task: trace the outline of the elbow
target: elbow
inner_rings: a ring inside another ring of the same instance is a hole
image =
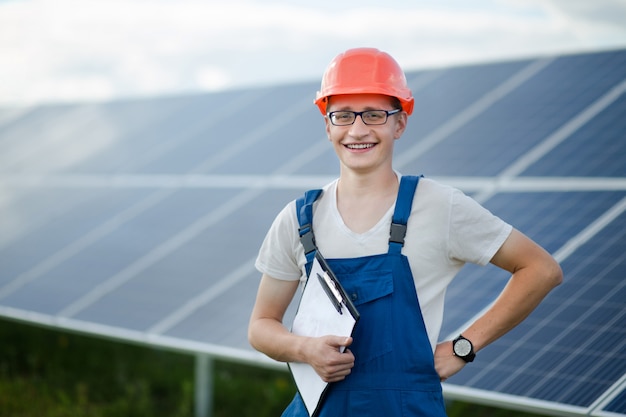
[[[258,350],[258,346],[257,341],[255,336],[254,325],[254,321],[251,320],[248,326],[247,336],[248,342],[255,350]]]
[[[250,345],[252,347],[256,349],[254,345],[254,341],[253,336],[250,330],[251,329],[248,329],[247,338],[248,342]]]
[[[552,288],[555,288],[563,282],[563,272],[559,264],[556,260],[552,259],[551,265],[548,269],[549,273],[547,275],[548,280],[550,283]]]
[[[257,340],[255,336],[255,334],[251,325],[250,325],[248,329],[248,333],[247,336],[248,342],[252,348],[256,349],[254,350],[259,350],[259,348]]]
[[[254,349],[262,353],[266,353],[264,347],[267,343],[267,338],[263,335],[268,331],[263,328],[262,320],[254,319],[250,321],[248,326],[247,337],[249,345]]]

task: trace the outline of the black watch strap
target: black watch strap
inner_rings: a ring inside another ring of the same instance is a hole
[[[454,355],[462,359],[467,363],[471,362],[475,359],[476,355],[474,351],[473,345],[471,341],[460,334],[456,339],[453,340],[453,351]]]

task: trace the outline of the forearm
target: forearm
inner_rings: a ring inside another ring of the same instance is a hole
[[[550,257],[539,267],[527,267],[514,272],[507,285],[500,295],[484,314],[475,321],[463,334],[473,343],[475,352],[483,348],[511,330],[526,318],[537,306],[553,288],[561,282],[562,274],[558,265]]]
[[[256,301],[250,319],[248,330],[249,343],[257,350],[278,361],[287,362],[303,362],[304,358],[301,350],[304,345],[303,338],[291,333],[282,323],[285,312],[292,300],[298,286],[298,281],[285,281],[276,279],[264,274],[260,283]]]
[[[348,349],[342,350],[353,342],[351,338],[329,335],[315,338],[299,336],[292,334],[278,321],[271,319],[259,319],[252,321],[249,330],[249,340],[253,347],[280,362],[296,362],[309,363],[324,381],[331,382],[342,380],[350,373],[354,363],[354,356]]]
[[[304,351],[304,337],[295,335],[288,331],[283,324],[273,319],[267,318],[259,318],[250,323],[248,335],[249,341],[252,347],[273,359],[282,362],[305,362]]]
[[[492,305],[475,321],[468,328],[463,331],[463,336],[471,341],[475,352],[479,351],[514,328],[530,314],[552,289],[562,282],[562,272],[560,266],[547,252],[518,231],[514,229],[509,237],[491,261],[495,265],[513,274],[504,289]],[[435,367],[443,382],[465,366],[463,360],[454,356],[451,340],[438,344],[435,353]]]

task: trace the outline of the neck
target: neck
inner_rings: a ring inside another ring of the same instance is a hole
[[[374,195],[396,194],[398,187],[398,178],[392,168],[384,171],[380,170],[364,174],[342,169],[338,185],[337,193],[345,198],[351,198],[368,197]]]
[[[369,175],[356,175],[352,172],[348,174],[342,174],[337,185],[337,208],[346,226],[355,233],[365,233],[378,223],[395,201],[398,189],[398,179],[394,171],[390,170]]]

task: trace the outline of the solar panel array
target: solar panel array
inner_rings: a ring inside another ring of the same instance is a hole
[[[188,96],[0,110],[0,316],[98,335],[270,366],[275,364],[249,347],[245,333],[259,278],[252,261],[276,212],[307,189],[321,186],[338,174],[336,158],[325,137],[322,119],[312,103],[316,82]],[[410,72],[406,74],[417,101],[405,136],[397,142],[396,168],[405,173],[422,174],[459,187],[545,247],[561,262],[566,279],[523,324],[478,354],[476,361],[444,384],[445,395],[560,415],[626,416],[626,50],[620,50]],[[493,267],[466,266],[449,289],[442,338],[456,335],[498,295],[508,276]]]

